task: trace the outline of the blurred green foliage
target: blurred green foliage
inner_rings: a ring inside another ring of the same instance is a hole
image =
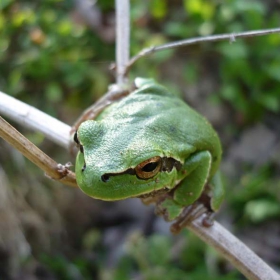
[[[1,75],[0,82],[2,90],[39,108],[55,116],[59,113],[59,107],[67,105],[73,108],[86,107],[106,91],[108,83],[112,82],[108,76],[108,67],[111,61],[114,61],[114,44],[104,42],[84,25],[82,21],[75,20],[75,13],[72,1],[63,1],[49,0],[47,1],[1,1],[0,26],[1,37],[0,44],[0,71]]]
[[[235,209],[235,216],[240,224],[257,224],[276,217],[280,217],[280,179],[274,175],[276,170],[270,163],[258,168],[257,172],[247,169],[244,174],[240,179],[240,183],[236,186],[235,190],[231,194],[231,199],[229,200],[233,209]]]
[[[113,82],[113,73],[109,74],[108,67],[114,60],[114,43],[103,41],[96,33],[92,32],[76,14],[72,1],[63,1],[47,0],[42,3],[35,1],[19,1],[7,0],[1,2],[0,25],[1,38],[0,45],[1,78],[0,82],[2,90],[20,98],[57,116],[58,105],[52,106],[62,102],[72,108],[88,106],[105,92],[108,84]],[[186,0],[180,4],[169,1],[154,0],[149,3],[134,0],[131,6],[132,30],[131,52],[134,54],[145,47],[196,36],[275,27],[279,26],[279,11],[261,1],[253,0],[244,2],[243,0],[226,1]],[[201,63],[205,63],[203,56],[207,59],[207,52],[213,55],[220,86],[216,97],[220,100],[226,100],[232,108],[243,115],[245,122],[258,120],[266,110],[276,113],[280,111],[280,93],[278,89],[280,60],[278,48],[280,39],[277,34],[250,39],[240,40],[230,44],[226,41],[210,45],[206,44],[199,46],[205,52],[197,54],[193,47],[189,47],[188,53],[200,56]],[[139,62],[132,70],[132,77],[142,75],[163,78],[157,68],[170,59],[174,51],[169,50],[154,55]],[[196,65],[192,71],[192,59],[183,54],[182,59],[190,60],[191,65],[182,73],[183,79],[198,84],[204,65]],[[100,1],[99,6],[108,13],[114,10],[114,1]]]
[[[234,272],[223,275],[219,274],[220,259],[218,255],[195,236],[185,231],[182,234],[181,238],[177,240],[170,236],[155,234],[149,237],[144,237],[139,231],[134,231],[128,237],[124,245],[124,251],[121,258],[119,258],[114,268],[108,269],[104,269],[104,262],[99,262],[99,269],[93,263],[85,259],[79,258],[75,258],[71,263],[62,256],[50,257],[44,254],[40,260],[50,269],[63,280],[78,279],[92,279],[111,280],[128,280],[133,279],[136,270],[141,279],[150,280],[177,280],[186,279],[199,280],[203,278],[207,275],[207,280],[232,280],[237,279],[238,274]],[[96,271],[99,271],[96,275]]]
[[[185,279],[200,280],[208,274],[208,279],[211,280],[227,280],[236,279],[234,274],[229,274],[225,276],[221,276],[213,271],[209,275],[209,266],[207,269],[207,258],[212,258],[218,267],[218,259],[214,252],[209,251],[209,255],[204,255],[205,245],[194,236],[191,234],[185,232],[182,234],[184,238],[183,238],[176,243],[173,237],[154,234],[154,235],[149,238],[145,238],[138,232],[134,232],[127,240],[125,247],[126,254],[124,256],[119,262],[117,268],[104,274],[102,279],[106,279],[127,280],[131,279],[131,274],[135,265],[139,268],[142,279],[149,280],[156,280],[163,279],[178,280]],[[200,260],[204,259],[203,265]],[[126,275],[122,272],[127,271]]]
[[[0,84],[1,90],[71,124],[85,108],[89,106],[105,92],[109,83],[114,83],[114,73],[107,69],[114,60],[115,46],[113,40],[105,40],[98,32],[92,31],[77,11],[72,1],[52,0],[37,1],[25,0],[0,0]],[[280,93],[279,89],[280,69],[280,35],[270,35],[256,38],[249,38],[230,43],[226,41],[160,52],[139,61],[131,70],[130,77],[140,76],[153,77],[178,92],[184,92],[185,85],[200,84],[206,72],[211,74],[219,86],[216,92],[210,92],[210,98],[229,107],[233,116],[239,116],[232,119],[233,132],[240,131],[240,118],[242,125],[259,121],[264,114],[278,115],[280,111]],[[181,246],[178,255],[174,254],[175,239],[169,236],[152,235],[147,238],[135,232],[125,243],[125,252],[115,267],[109,270],[105,269],[106,251],[98,246],[102,236],[102,231],[93,230],[84,235],[85,250],[95,250],[100,257],[97,262],[84,258],[83,254],[69,258],[59,253],[51,255],[42,255],[39,261],[59,279],[93,279],[93,274],[103,279],[132,279],[140,274],[144,280],[161,279],[242,279],[241,275],[222,273],[224,264],[212,251],[186,231],[183,235],[187,241]],[[146,1],[134,0],[131,3],[131,53],[135,54],[143,48],[168,42],[198,36],[275,27],[280,26],[280,12],[275,7],[276,3],[269,3],[259,0],[229,0],[225,1],[189,0],[179,1],[157,0]],[[239,223],[260,223],[265,220],[280,215],[280,182],[273,177],[273,169],[268,164],[256,171],[245,172],[240,184],[227,200]],[[97,1],[97,6],[102,15],[100,29],[113,25],[114,0]],[[213,272],[207,262],[209,258],[215,262],[215,271]]]

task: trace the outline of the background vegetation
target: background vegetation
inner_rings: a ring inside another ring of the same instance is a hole
[[[78,190],[71,189],[48,180],[42,173],[1,139],[0,150],[0,279],[9,279],[179,279],[245,279],[239,273],[196,237],[186,231],[175,237],[170,235],[167,223],[154,216],[152,208],[144,206],[137,200],[129,200],[113,203],[106,203],[88,198]],[[230,43],[226,41],[213,44],[206,44],[161,52],[140,61],[132,68],[130,79],[137,76],[152,77],[169,87],[210,120],[220,134],[224,149],[222,169],[227,190],[227,198],[217,219],[238,236],[256,252],[279,271],[280,266],[280,108],[280,35],[270,35]],[[82,10],[83,1],[57,0],[31,1],[0,0],[0,86],[1,90],[71,125],[83,110],[100,97],[114,80],[114,73],[108,69],[114,58],[114,0],[100,0],[89,9]],[[212,1],[200,0],[170,1],[164,0],[142,1],[132,0],[131,5],[131,18],[132,24],[131,53],[135,54],[143,48],[148,46],[197,36],[276,27],[280,25],[280,5],[278,1],[242,0]],[[69,153],[45,139],[39,134],[14,124],[27,137],[58,162],[75,161]]]

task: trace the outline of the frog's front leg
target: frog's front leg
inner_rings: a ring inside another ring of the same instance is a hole
[[[187,206],[193,204],[201,195],[207,182],[209,176],[211,165],[212,157],[209,151],[201,151],[194,154],[186,160],[183,166],[182,173],[186,172],[186,176],[176,189],[175,188],[173,199],[179,204],[183,206]]]
[[[185,162],[180,172],[185,173],[186,174],[183,180],[172,190],[170,194],[160,201],[157,204],[156,210],[157,214],[163,215],[166,220],[171,221],[177,219],[179,221],[175,223],[174,228],[179,226],[178,231],[190,221],[208,210],[204,205],[197,201],[201,197],[206,185],[208,180],[211,167],[212,158],[210,152],[206,151],[200,151],[190,156]]]

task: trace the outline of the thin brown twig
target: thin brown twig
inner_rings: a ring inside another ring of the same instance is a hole
[[[189,45],[197,44],[203,42],[203,43],[207,42],[211,42],[225,40],[229,40],[232,44],[237,38],[248,37],[261,36],[270,34],[279,33],[280,33],[280,28],[273,28],[275,29],[256,30],[236,33],[226,34],[215,35],[199,37],[187,39],[161,45],[157,46],[154,46],[144,49],[130,59],[126,67],[125,73],[128,73],[129,70],[133,64],[141,58],[152,54],[156,52],[164,50],[173,48],[177,48]]]
[[[0,116],[0,137],[1,137],[19,151],[26,157],[41,169],[45,172],[46,176],[59,181],[68,186],[77,187],[76,178],[74,173],[70,171],[67,167],[57,163],[43,152],[35,145],[26,138],[13,127],[8,123]]]

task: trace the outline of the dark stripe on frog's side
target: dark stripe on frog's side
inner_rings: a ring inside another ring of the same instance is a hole
[[[160,172],[171,172],[173,168],[176,168],[178,172],[181,169],[182,165],[181,163],[173,158],[164,157],[160,159],[162,160],[161,164],[161,167]],[[138,177],[134,168],[130,168],[120,173],[106,173],[101,176],[102,181],[104,182],[108,181],[111,176],[115,176],[127,174],[132,175],[136,175],[138,179],[143,180],[149,180],[147,179]],[[149,179],[151,179],[150,177]]]

